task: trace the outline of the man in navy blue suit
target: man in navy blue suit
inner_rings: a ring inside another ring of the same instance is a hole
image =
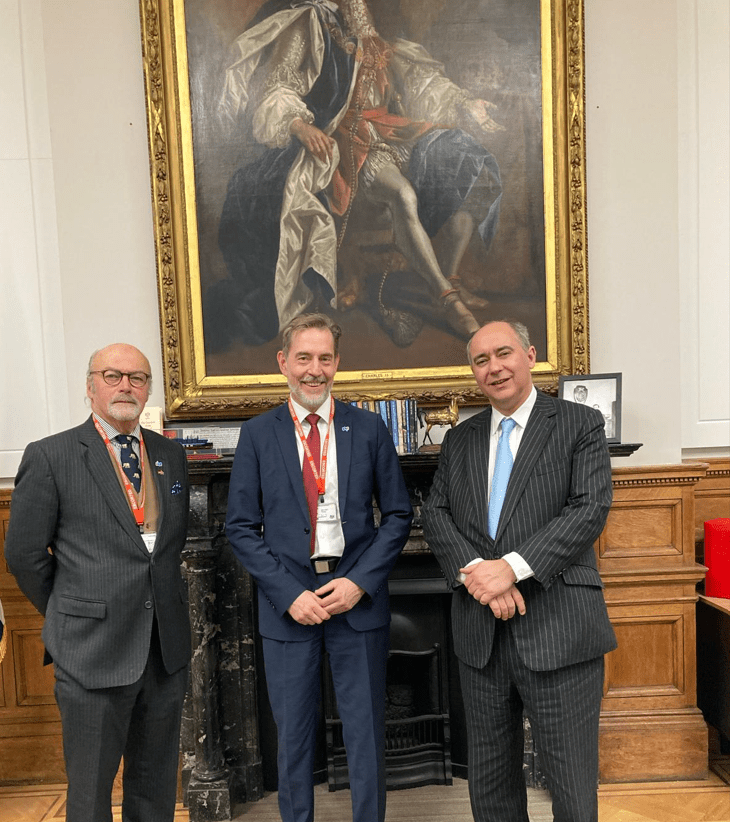
[[[270,701],[278,733],[279,807],[283,822],[312,822],[314,814],[313,773],[323,651],[327,650],[347,752],[354,822],[382,822],[385,814],[384,711],[390,616],[387,577],[410,532],[412,509],[391,436],[378,415],[333,400],[330,392],[339,363],[338,346],[341,329],[324,314],[299,315],[285,328],[278,362],[291,390],[288,403],[243,423],[231,475],[226,534],[237,556],[258,584],[259,620]],[[373,498],[380,512],[379,528],[374,522]]]

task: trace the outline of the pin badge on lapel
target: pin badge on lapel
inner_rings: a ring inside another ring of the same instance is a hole
[[[172,485],[171,490],[171,494],[176,495],[181,493],[182,491],[182,487],[181,482],[177,481]]]
[[[343,426],[342,429],[343,432],[349,432],[350,428],[349,426]]]
[[[155,466],[159,468],[162,468],[163,464],[162,461],[158,460],[155,462]]]

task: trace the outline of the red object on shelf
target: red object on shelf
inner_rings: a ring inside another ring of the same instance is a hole
[[[719,518],[704,522],[704,564],[709,568],[705,580],[705,595],[713,597],[730,598],[730,518]]]

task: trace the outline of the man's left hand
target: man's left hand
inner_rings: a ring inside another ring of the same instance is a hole
[[[352,609],[363,596],[365,590],[347,578],[341,577],[333,579],[313,592],[321,598],[321,604],[329,614],[333,615],[343,613]]]

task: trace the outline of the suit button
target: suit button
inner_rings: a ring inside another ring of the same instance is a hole
[[[153,607],[153,603],[151,601],[147,601],[143,604],[146,609],[150,609]]]
[[[307,534],[311,533],[310,532],[310,527],[309,529],[308,527],[304,529],[304,533]]]

